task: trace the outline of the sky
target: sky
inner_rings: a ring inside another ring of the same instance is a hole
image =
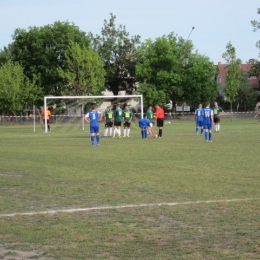
[[[164,35],[168,35],[172,32],[181,37],[191,40],[194,46],[194,51],[196,50],[201,54],[209,57],[211,61],[215,64],[219,62],[225,63],[222,55],[226,50],[226,46],[229,40],[236,50],[236,55],[244,64],[250,59],[260,59],[259,55],[260,51],[256,46],[256,42],[260,40],[260,32],[253,32],[253,28],[250,22],[252,20],[260,21],[260,15],[256,13],[260,5],[259,0],[155,0],[40,0],[0,0],[0,49],[12,42],[12,36],[16,28],[27,29],[34,26],[40,27],[45,25],[52,24],[56,21],[67,21],[78,26],[80,30],[87,33],[100,34],[105,20],[109,20],[111,12],[116,16],[116,26],[124,25],[131,36],[137,35],[141,35],[141,42],[149,38],[153,40]],[[195,27],[194,31],[191,27]]]

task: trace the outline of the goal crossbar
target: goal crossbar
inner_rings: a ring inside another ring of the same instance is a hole
[[[46,116],[47,112],[47,100],[50,99],[100,99],[98,98],[102,99],[119,98],[140,98],[141,102],[140,107],[141,105],[141,118],[143,118],[143,95],[115,95],[111,96],[45,96],[44,99],[44,108],[45,114]],[[47,117],[45,116],[44,119],[44,125],[45,133],[49,132],[48,131],[47,122]]]

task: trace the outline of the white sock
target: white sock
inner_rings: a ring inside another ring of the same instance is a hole
[[[114,136],[118,133],[118,129],[116,127],[114,130]]]
[[[216,124],[215,126],[215,131],[217,131],[217,127],[218,128]]]
[[[104,136],[106,137],[108,133],[108,129],[106,127],[104,131]]]
[[[218,125],[218,131],[220,131],[220,125]]]
[[[122,128],[118,129],[118,132],[120,136],[121,134],[121,129]]]
[[[112,128],[109,128],[109,136],[112,136]]]
[[[127,129],[124,129],[124,136],[126,136]]]
[[[127,129],[127,136],[130,136],[130,129]]]

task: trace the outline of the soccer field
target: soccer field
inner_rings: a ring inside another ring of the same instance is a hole
[[[131,137],[119,139],[101,138],[101,147],[91,147],[88,128],[83,131],[78,127],[52,126],[52,133],[45,134],[39,128],[34,134],[31,127],[0,126],[1,153],[0,164],[0,259],[41,259],[172,259],[260,259],[260,175],[258,166],[260,125],[254,119],[233,120],[222,120],[220,133],[213,133],[213,143],[205,143],[204,138],[195,134],[195,123],[175,121],[164,126],[162,139],[141,139],[140,131],[135,123],[132,127]]]

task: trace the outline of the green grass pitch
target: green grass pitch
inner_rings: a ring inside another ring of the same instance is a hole
[[[48,134],[43,133],[38,125],[34,134],[31,127],[0,126],[0,259],[145,259],[242,259],[260,259],[260,198],[259,147],[260,125],[254,119],[233,120],[222,120],[220,133],[213,133],[213,143],[205,143],[203,137],[195,135],[195,122],[183,122],[177,121],[165,125],[162,139],[142,139],[137,125],[133,123],[130,138],[117,139],[101,138],[101,147],[91,147],[88,126],[83,132],[80,126],[52,126],[52,132]],[[58,212],[51,214],[35,214],[42,211],[77,209],[90,208],[90,210],[74,212]],[[31,215],[23,215],[7,216],[9,213],[36,213]],[[176,203],[176,205],[168,205],[163,203]]]

